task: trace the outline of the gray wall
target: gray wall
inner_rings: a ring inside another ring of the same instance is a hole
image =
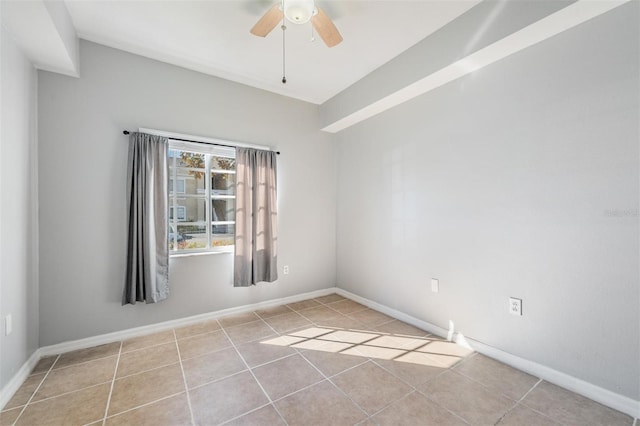
[[[466,336],[638,400],[640,371],[639,206],[639,86],[638,2],[633,2],[337,134],[338,174],[338,286],[444,328],[449,328],[449,320]],[[508,296],[523,298],[523,317],[507,314]],[[440,278],[440,293],[430,293],[430,277]]]
[[[81,79],[39,71],[39,166],[41,279],[40,344],[47,345],[128,328],[335,286],[335,226],[336,174],[334,146],[329,136],[319,132],[317,106],[176,67],[87,42],[80,42]],[[136,130],[138,126],[272,146],[283,152],[279,157],[279,266],[289,265],[291,273],[270,284],[264,283],[252,288],[233,288],[231,284],[232,255],[221,254],[172,259],[170,267],[171,297],[163,303],[120,307],[125,261],[125,188],[128,137],[122,135],[122,129]]]
[[[20,51],[4,28],[0,26],[1,51],[0,174],[0,335],[0,390],[6,385],[38,347],[37,237],[36,212],[37,171],[36,140],[36,71],[28,60]],[[5,337],[5,319],[8,314],[13,316],[13,332]]]

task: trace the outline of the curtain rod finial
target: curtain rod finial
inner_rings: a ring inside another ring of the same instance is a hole
[[[131,133],[127,130],[124,130],[123,133],[124,135],[128,135]]]

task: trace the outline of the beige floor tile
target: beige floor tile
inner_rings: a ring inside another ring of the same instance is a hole
[[[138,374],[118,379],[114,382],[108,415],[110,416],[157,400],[165,397],[185,391],[184,381],[181,369],[179,363]]]
[[[261,320],[231,327],[225,329],[229,337],[235,345],[266,338],[270,336],[275,336],[275,334],[271,328]]]
[[[325,380],[309,388],[293,394],[275,403],[279,411],[290,426],[329,425],[353,425],[366,419],[367,415],[355,405],[352,401],[329,382]]]
[[[514,402],[500,395],[495,395],[479,384],[466,377],[449,370],[418,387],[420,392],[433,401],[473,424],[494,424],[513,406]]]
[[[342,354],[311,350],[306,350],[301,354],[324,374],[328,377],[330,377],[361,364],[368,360],[361,357]]]
[[[280,315],[292,313],[291,309],[285,305],[280,306],[272,307],[259,310],[255,311],[255,314],[264,319],[269,318]]]
[[[606,425],[610,426],[619,425],[633,425],[633,419],[627,415],[602,405],[589,399],[547,382],[541,382],[523,399],[522,403],[527,406],[534,409],[559,422],[568,425]]]
[[[4,407],[3,410],[9,410],[9,409],[25,405],[29,400],[36,390],[44,378],[46,373],[40,373],[42,374],[33,375],[29,376]]]
[[[376,327],[374,330],[399,336],[416,337],[424,337],[429,333],[419,328],[403,322],[398,320],[394,320]]]
[[[379,365],[397,377],[414,387],[422,384],[426,382],[446,370],[442,367],[437,367],[426,365],[417,364],[395,361],[397,360],[375,360],[375,363]]]
[[[407,350],[413,350],[421,347],[430,342],[430,341],[422,338],[398,336],[383,335],[373,340],[371,340],[366,343],[367,345],[384,347],[392,349]]]
[[[337,342],[357,344],[369,341],[379,337],[379,335],[375,333],[369,333],[362,331],[338,330],[331,333],[326,334],[319,337],[319,340],[335,341]]]
[[[16,408],[14,409],[8,410],[0,412],[0,426],[9,426],[13,424],[18,417],[22,411],[22,408]]]
[[[238,350],[246,362],[251,368],[295,353],[296,351],[287,345],[282,345],[268,344],[268,340],[264,341],[250,342],[236,346]]]
[[[60,355],[60,357],[53,368],[55,370],[75,364],[102,358],[110,356],[117,355],[120,350],[120,341],[112,343],[65,353]]]
[[[327,304],[339,301],[346,300],[348,300],[345,298],[335,293],[333,293],[328,295],[319,297],[314,299],[312,299],[316,301],[323,304]]]
[[[310,321],[316,323],[316,324],[320,321],[325,321],[331,318],[338,317],[342,315],[334,310],[330,309],[325,306],[320,306],[318,307],[310,308],[302,311],[298,311],[299,313]]]
[[[111,417],[107,418],[106,425],[113,426],[122,426],[126,425],[137,426],[185,426],[191,424],[191,417],[187,399],[185,392],[136,409]]]
[[[324,377],[304,359],[297,354],[253,369],[253,372],[260,383],[271,399],[275,400],[305,387],[311,385],[324,379]]]
[[[371,362],[363,364],[334,377],[332,380],[336,385],[346,393],[368,413],[372,414],[378,411],[388,404],[408,394],[413,389],[385,370]]]
[[[368,418],[356,424],[356,426],[379,426],[378,423],[377,423],[370,418]]]
[[[528,408],[520,404],[517,405],[498,422],[498,425],[503,426],[560,426],[560,424],[547,417]]]
[[[327,306],[332,309],[337,311],[343,314],[349,314],[357,312],[368,308],[363,305],[348,299],[344,299],[346,300],[342,300],[328,304]]]
[[[395,320],[395,319],[384,314],[374,310],[366,308],[368,309],[361,310],[346,315],[362,323],[368,327],[373,327],[381,325]]]
[[[178,343],[181,359],[184,360],[209,353],[226,348],[231,346],[231,343],[222,330],[213,332],[179,340]]]
[[[287,333],[290,336],[294,336],[306,338],[320,338],[320,336],[331,333],[336,330],[331,328],[309,327]]]
[[[487,357],[480,354],[477,354],[454,367],[456,371],[481,383],[489,388],[514,400],[519,400],[538,382],[537,378],[521,371]]]
[[[237,314],[222,318],[218,320],[221,325],[225,328],[247,323],[255,321],[261,319],[253,312],[249,312],[245,313]]]
[[[359,321],[341,314],[336,314],[336,315],[315,321],[315,324],[322,327],[331,327],[337,329],[342,329],[356,331],[365,331],[376,332],[372,327],[368,327]]]
[[[198,388],[190,391],[191,403],[196,424],[203,425],[218,424],[234,418],[264,405],[269,402],[250,372],[245,372]]]
[[[128,375],[135,374],[148,370],[179,362],[178,353],[175,342],[172,342],[156,346],[129,352],[123,353],[120,357],[118,364],[117,378],[120,378]]]
[[[174,329],[177,339],[181,339],[211,332],[215,331],[220,330],[221,327],[217,320],[210,320]]]
[[[175,336],[173,330],[164,331],[134,338],[124,341],[122,347],[122,352],[125,352],[157,345],[176,341],[175,340]]]
[[[287,306],[291,309],[295,311],[300,311],[315,307],[321,306],[321,304],[313,300],[305,300],[303,301],[297,302],[286,305]]]
[[[186,360],[183,362],[183,366],[187,384],[190,389],[231,375],[247,369],[234,348],[228,348],[222,350]]]
[[[313,324],[309,321],[297,313],[292,312],[285,314],[264,319],[271,327],[279,333],[285,333],[292,330],[298,330],[302,328],[310,328]]]
[[[354,344],[331,341],[328,341],[316,339],[308,339],[291,345],[291,347],[302,350],[309,350],[326,352],[335,353],[339,353],[355,345]]]
[[[389,360],[396,358],[406,353],[406,350],[402,350],[392,349],[383,347],[369,346],[365,344],[361,345],[356,345],[350,348],[341,351],[341,353],[349,355],[357,356],[367,358]]]
[[[31,375],[43,373],[49,371],[49,370],[54,363],[58,357],[58,355],[51,355],[53,356],[48,356],[41,358],[31,373],[30,372]]]
[[[111,381],[115,372],[117,356],[111,356],[111,357],[99,359],[78,364],[62,369],[51,371],[43,382],[32,401],[37,401],[69,392],[106,382]]]
[[[412,351],[406,354],[396,358],[395,360],[399,362],[404,362],[422,365],[445,368],[449,368],[455,365],[463,359],[459,357],[427,353]]]
[[[28,405],[23,413],[18,420],[17,425],[37,426],[53,425],[57,426],[62,425],[81,425],[90,423],[101,419],[104,415],[111,383],[95,386]]]
[[[280,426],[278,425],[286,426],[286,423],[282,419],[273,406],[271,404],[251,412],[227,423],[225,423],[225,426]]]
[[[376,423],[382,426],[404,426],[427,425],[449,426],[458,425],[465,426],[466,422],[452,414],[443,408],[430,401],[418,392],[414,392],[391,404],[373,417]]]
[[[472,354],[473,350],[464,347],[454,342],[435,340],[429,339],[430,340],[426,345],[421,347],[417,349],[417,351],[435,355],[439,355],[452,356],[462,358],[466,357]]]

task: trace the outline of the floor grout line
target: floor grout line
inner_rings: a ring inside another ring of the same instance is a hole
[[[224,327],[217,318],[213,320],[221,328],[198,333],[178,339],[176,328],[171,329],[173,336],[173,342],[162,342],[124,352],[124,341],[120,341],[118,353],[71,364],[60,368],[56,368],[64,354],[58,354],[52,364],[45,372],[37,373],[43,375],[36,388],[23,406],[14,407],[21,410],[12,424],[15,425],[22,417],[29,407],[35,404],[78,392],[87,389],[110,384],[104,415],[101,420],[103,426],[109,418],[123,414],[182,394],[182,391],[129,409],[112,415],[108,415],[116,381],[121,358],[124,353],[132,353],[168,344],[174,343],[178,352],[178,362],[180,366],[191,419],[191,424],[195,426],[195,415],[190,399],[190,391],[218,382],[243,373],[249,372],[265,396],[268,402],[225,421],[220,424],[226,424],[269,406],[273,408],[286,425],[287,421],[276,406],[277,402],[308,389],[321,383],[325,380],[351,401],[366,417],[359,423],[370,421],[376,423],[373,417],[386,410],[392,405],[414,394],[420,395],[457,418],[468,424],[467,420],[433,400],[428,393],[420,391],[418,387],[435,379],[450,371],[479,385],[486,391],[494,393],[490,386],[458,370],[460,366],[477,356],[477,351],[463,357],[454,355],[461,360],[450,366],[439,366],[442,370],[416,386],[412,385],[382,365],[383,359],[362,356],[362,362],[332,375],[324,374],[307,356],[313,349],[296,348],[292,346],[301,342],[292,343],[284,345],[294,352],[251,367],[238,348],[246,344],[258,344],[262,340],[274,339],[273,335],[261,337],[237,344],[231,339],[228,330],[260,321],[279,337],[291,336],[305,339],[300,342],[315,340],[334,343],[339,341],[321,339],[324,335],[340,331],[359,331],[377,334],[378,335],[359,343],[350,343],[352,347],[359,345],[378,348],[389,348],[385,346],[374,345],[370,343],[382,336],[389,335],[393,336],[397,334],[375,330],[395,321],[403,322],[394,318],[384,322],[373,325],[369,323],[362,323],[362,330],[353,330],[349,328],[324,325],[320,322],[334,320],[338,325],[341,320],[354,321],[354,324],[362,322],[349,316],[368,309],[378,312],[366,306],[361,309],[347,313],[341,312],[329,305],[352,299],[344,298],[327,303],[311,299],[318,304],[301,310],[296,310],[284,305],[290,311],[267,317],[263,317],[255,311],[251,312],[256,319],[243,323]],[[211,334],[222,332],[229,342],[229,346],[204,353],[188,359],[193,359],[232,348],[243,362],[245,369],[230,375],[216,379],[189,389],[182,357],[179,342]],[[333,381],[336,377],[356,368],[360,367],[369,362],[395,377],[410,388],[409,392],[398,398],[393,399],[371,415]],[[292,357],[298,354],[324,378],[318,381],[276,399],[271,398],[255,374],[255,369]],[[52,373],[59,371],[63,373],[65,369],[105,359],[115,357],[115,369],[111,380],[56,395],[36,401],[34,399]],[[528,406],[524,401],[526,397],[538,387],[544,380],[537,378],[537,382],[531,386],[529,390],[516,400],[499,391],[495,393],[512,403],[506,411],[496,420],[495,424],[499,424],[505,417],[520,405],[546,418],[559,423],[559,421]],[[268,321],[272,319],[292,314],[293,313],[309,322],[308,326],[304,325],[284,331],[278,331]],[[337,314],[325,311],[329,318],[325,319],[312,320],[304,315],[304,311],[324,307]],[[305,327],[314,327],[330,330],[322,335],[313,337],[292,336],[292,334],[305,329]],[[121,377],[125,378],[166,367],[176,363],[172,363],[137,372]],[[400,348],[404,353],[415,352],[428,356],[431,354],[417,351],[430,343],[426,343],[415,349]],[[430,334],[425,332],[425,336],[416,336],[399,334],[403,337],[422,340],[429,339]],[[640,426],[639,418],[633,418],[632,426]],[[183,326],[188,327],[199,323],[195,323]],[[338,355],[340,351],[331,353]]]
[[[231,339],[227,332],[223,326],[223,331],[231,343],[237,354],[245,365],[249,372],[252,376],[254,380],[258,385],[267,399],[273,406],[275,410],[286,425],[288,424],[284,417],[273,403],[273,401],[255,375],[251,368],[250,368],[243,355],[241,354],[236,345]],[[260,318],[263,322],[277,334],[273,328],[261,318]],[[246,413],[242,414],[245,415]]]
[[[120,359],[123,344],[121,341],[114,371],[108,396],[102,423],[103,426],[106,424],[106,420],[109,408],[114,387]]]
[[[121,415],[144,407],[149,406],[158,402],[169,399],[187,392],[185,391],[181,391],[152,401],[133,407],[127,409],[107,416],[106,419],[110,419]]]
[[[15,425],[23,414],[26,409],[33,399],[34,397],[40,389],[44,382],[47,378],[58,361],[61,355],[58,355],[56,359],[51,366],[50,366],[45,375],[42,379],[39,384],[34,391],[22,408],[22,409],[12,424],[13,425]]]
[[[315,369],[332,385],[341,393],[346,397],[360,410],[368,417],[369,413],[365,410],[349,395],[332,381],[330,377],[335,377],[345,372],[358,367],[370,361],[369,359],[365,359],[365,361],[359,364],[334,375],[328,376],[323,372],[314,364],[300,351],[299,353],[301,357]]]
[[[104,360],[108,358],[115,357],[119,354],[118,353],[114,353],[112,354],[84,361],[72,363],[63,367],[53,369],[52,372],[56,372],[65,370],[74,367],[92,362],[97,361]],[[60,357],[65,353],[57,355]],[[111,342],[114,343],[116,342]]]
[[[179,363],[183,379],[187,401],[188,406],[190,414],[191,422],[192,425],[195,425],[195,419],[190,398],[189,389],[187,384],[186,375],[185,373],[181,355],[177,337],[175,330],[173,328],[173,334],[174,334],[176,350],[177,350]]]

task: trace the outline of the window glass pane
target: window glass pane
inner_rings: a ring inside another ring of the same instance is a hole
[[[181,168],[176,168],[176,175],[177,177],[175,186],[177,190],[177,193],[182,193],[190,195],[205,195],[205,169],[192,170]],[[171,179],[170,182],[170,192],[172,192],[173,184]],[[171,175],[173,175],[173,171],[171,171]]]
[[[213,156],[211,160],[211,166],[212,170],[220,170],[235,171],[236,162],[235,158]]]
[[[212,195],[233,195],[235,190],[235,174],[225,173],[217,173],[212,170]]]
[[[212,222],[221,221],[235,221],[235,199],[212,199],[212,205],[211,218]]]
[[[178,225],[178,236],[183,240],[178,245],[178,249],[192,249],[207,248],[207,241],[206,226],[204,225]]]
[[[175,197],[176,203],[175,205],[171,205],[169,211],[169,219],[173,220],[175,215],[177,215],[177,220],[183,222],[207,222],[206,215],[206,199],[199,198]],[[170,204],[174,202],[174,197],[169,199]]]
[[[197,144],[185,144],[170,140],[169,161],[170,176],[169,183],[169,248],[175,252],[183,250],[209,250],[224,246],[233,246],[234,232],[235,228],[233,224],[218,222],[233,222],[235,218],[235,172],[236,160],[225,155],[233,155],[235,150],[231,149],[223,152],[219,150],[211,151],[210,147],[203,145],[201,152]]]
[[[183,222],[187,220],[186,211],[186,206],[176,205],[174,206],[170,206],[169,211],[169,219],[174,221],[174,217],[179,221]]]
[[[186,180],[183,178],[178,178],[174,181],[173,177],[169,181],[169,192],[172,193],[175,191],[180,194],[184,194],[185,192],[186,184]]]
[[[212,235],[211,239],[213,247],[230,246],[234,244],[234,239],[235,225],[212,225]]]

